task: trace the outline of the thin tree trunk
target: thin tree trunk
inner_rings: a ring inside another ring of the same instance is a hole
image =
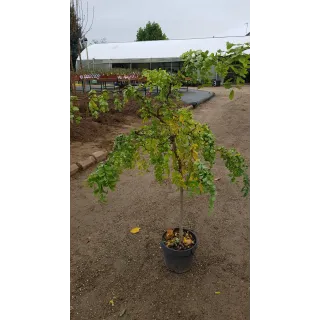
[[[173,188],[171,178],[171,169],[169,168],[173,167],[173,164],[171,163],[170,162],[169,167],[168,182],[169,192],[173,192]]]
[[[183,202],[183,187],[180,187],[180,214],[179,237],[180,243],[183,243]],[[175,136],[171,136],[170,138],[172,145],[172,151],[174,152],[176,159],[178,162],[179,171],[181,174],[182,176],[182,164],[177,152],[177,148],[175,140]]]
[[[183,243],[183,189],[184,188],[180,187],[180,215],[179,232],[179,238],[181,243]]]
[[[75,82],[73,81],[72,77],[70,77],[70,81],[72,93],[73,96],[77,95],[76,94]]]
[[[70,63],[71,71],[74,72],[73,64],[72,55],[71,53],[70,56]],[[70,51],[71,51],[71,50],[70,49]]]
[[[76,91],[75,82],[72,77],[72,75],[74,71],[72,58],[72,54],[70,54],[70,58],[71,70],[70,81],[71,85],[72,95],[76,95]]]

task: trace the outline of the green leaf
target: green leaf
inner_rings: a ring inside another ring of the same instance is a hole
[[[232,89],[229,94],[229,99],[232,100],[233,100],[234,96],[234,90]]]
[[[239,56],[239,61],[243,64],[247,63],[246,62],[246,58],[241,56],[240,58]]]
[[[229,50],[235,45],[229,42],[227,42],[226,46],[228,51]]]

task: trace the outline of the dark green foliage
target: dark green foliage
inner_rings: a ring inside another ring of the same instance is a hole
[[[137,32],[136,39],[136,41],[143,41],[162,40],[168,40],[167,36],[163,33],[161,28],[159,24],[155,22],[152,22],[152,23],[149,21],[144,28],[142,28],[140,27]]]

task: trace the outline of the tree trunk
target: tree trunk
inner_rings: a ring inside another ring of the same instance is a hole
[[[184,192],[183,187],[180,187],[180,214],[179,233],[179,238],[181,245],[183,242],[183,190]],[[178,163],[179,171],[182,177],[182,163],[178,155],[177,148],[175,140],[175,136],[171,136],[170,138],[172,143],[172,150],[175,155],[176,159]]]
[[[76,90],[75,83],[72,77],[72,74],[74,71],[72,58],[72,54],[70,54],[70,61],[71,67],[70,65],[71,69],[70,81],[71,87],[72,95],[76,95]]]
[[[181,243],[183,243],[183,189],[184,188],[180,187],[180,214],[179,231],[179,238]]]
[[[74,71],[73,64],[72,55],[71,53],[70,55],[70,68],[73,73]],[[71,50],[69,51],[71,52]]]
[[[173,167],[173,160],[169,163],[169,167],[168,180],[169,191],[172,192],[173,192],[173,189],[171,177],[171,170]]]

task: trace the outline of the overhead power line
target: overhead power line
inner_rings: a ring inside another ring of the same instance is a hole
[[[213,36],[209,37],[193,38],[174,39],[163,40],[159,40],[141,41],[130,41],[112,42],[107,42],[110,43],[124,43],[141,42],[160,41],[180,40],[196,40],[205,39],[209,39],[216,38],[214,39],[221,38],[244,38],[248,36],[246,35],[242,35],[244,36]],[[105,44],[107,44],[106,42]]]

